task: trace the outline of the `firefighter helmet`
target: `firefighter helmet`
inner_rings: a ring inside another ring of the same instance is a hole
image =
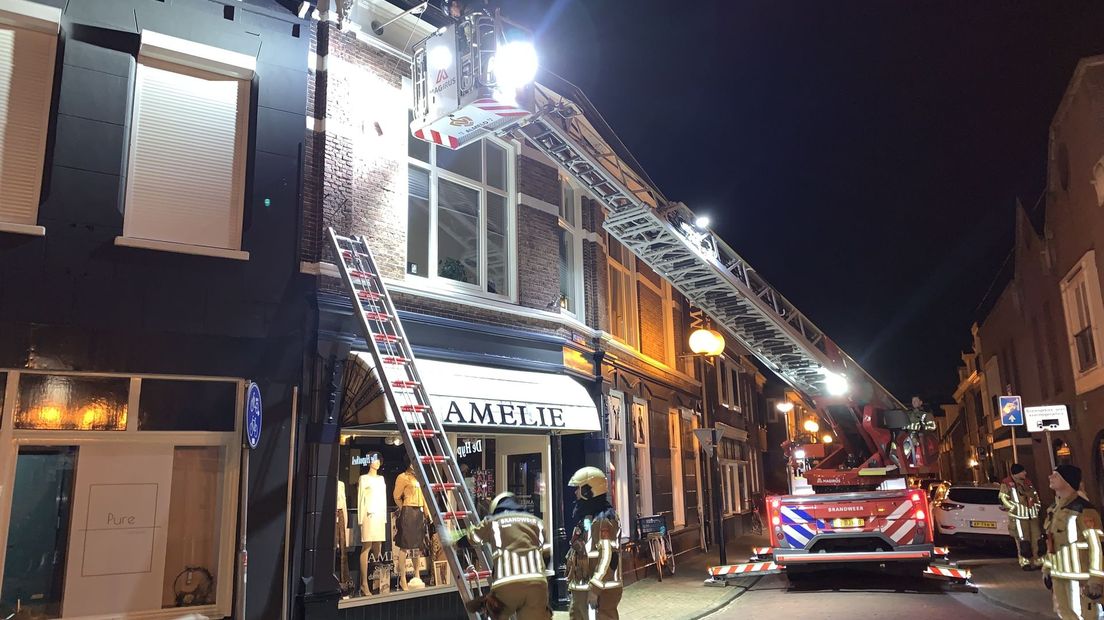
[[[605,473],[593,466],[586,466],[578,470],[571,478],[567,485],[571,487],[580,487],[589,486],[591,495],[598,496],[608,493],[608,481]]]
[[[493,515],[496,511],[502,501],[506,499],[513,499],[516,495],[511,492],[507,491],[499,494],[492,499],[489,508],[488,513]]]

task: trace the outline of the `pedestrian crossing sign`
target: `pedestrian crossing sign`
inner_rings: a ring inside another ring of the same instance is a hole
[[[1002,426],[1019,426],[1024,424],[1024,417],[1021,396],[999,396],[1000,421]]]

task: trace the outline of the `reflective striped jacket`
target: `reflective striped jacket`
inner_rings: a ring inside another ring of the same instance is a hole
[[[502,585],[515,582],[527,581],[544,583],[552,573],[545,566],[553,548],[546,538],[543,520],[533,515],[519,512],[504,512],[486,518],[469,532],[469,537],[475,544],[488,544],[492,550],[491,556],[494,567],[492,590]]]
[[[1101,515],[1084,497],[1076,495],[1064,501],[1058,499],[1049,510],[1045,524],[1048,552],[1044,560],[1044,572],[1053,578],[1098,583],[1104,583],[1104,556],[1102,552],[1101,540],[1104,535],[1101,530]]]
[[[1008,511],[1011,518],[1020,520],[1037,518],[1040,513],[1040,500],[1036,491],[1030,481],[1025,480],[1022,484],[1017,482],[1014,478],[1009,477],[1002,480],[999,496],[1001,503]]]
[[[575,527],[567,560],[567,566],[569,589],[579,591],[594,588],[605,590],[623,587],[621,572],[619,543],[620,533],[617,516],[611,508],[584,520]]]

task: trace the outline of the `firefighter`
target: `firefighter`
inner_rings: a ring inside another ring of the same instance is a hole
[[[495,497],[490,504],[490,515],[466,531],[452,533],[444,538],[453,544],[466,537],[473,543],[490,545],[494,568],[490,594],[476,602],[495,620],[506,620],[516,616],[517,620],[552,620],[552,612],[548,605],[549,595],[547,577],[553,574],[545,569],[552,549],[551,543],[546,539],[543,520],[523,510],[512,493],[504,492]]]
[[[1101,518],[1099,513],[1078,491],[1082,476],[1080,468],[1070,465],[1059,465],[1048,479],[1049,485],[1056,495],[1055,503],[1049,508],[1045,523],[1047,551],[1043,566],[1044,585],[1052,591],[1054,609],[1060,620],[1097,618],[1097,603],[1104,592],[1104,559],[1101,548]]]
[[[577,470],[567,485],[575,488],[576,502],[573,516],[577,521],[566,560],[569,589],[571,593],[569,620],[588,620],[588,609],[595,609],[595,620],[619,620],[617,607],[622,595],[622,587],[619,544],[620,534],[618,517],[607,498],[608,482],[605,474],[597,468],[588,466]]]
[[[1020,566],[1025,570],[1039,570],[1042,565],[1042,556],[1045,552],[1038,519],[1040,512],[1040,499],[1023,466],[1017,463],[1011,466],[1011,475],[1001,481],[999,499],[1008,512],[1008,530],[1017,542],[1017,549]]]

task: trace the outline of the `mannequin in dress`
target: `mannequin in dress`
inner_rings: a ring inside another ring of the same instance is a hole
[[[347,552],[348,542],[347,538],[348,516],[346,493],[346,487],[344,481],[338,480],[337,485],[335,530],[335,541],[334,545],[339,563],[339,577],[343,594],[347,595],[352,588],[349,570]]]
[[[358,479],[358,518],[362,547],[359,558],[360,570],[360,589],[363,596],[371,595],[369,585],[369,565],[380,562],[382,544],[386,537],[387,513],[387,504],[385,480],[378,472],[383,462],[378,453],[371,453],[369,457],[368,471]]]
[[[393,546],[398,564],[400,586],[403,590],[422,588],[426,584],[419,578],[418,568],[429,511],[419,482],[411,465],[397,478],[393,496],[398,507],[398,515],[395,544]],[[407,552],[411,553],[415,576],[407,583],[405,567]]]

